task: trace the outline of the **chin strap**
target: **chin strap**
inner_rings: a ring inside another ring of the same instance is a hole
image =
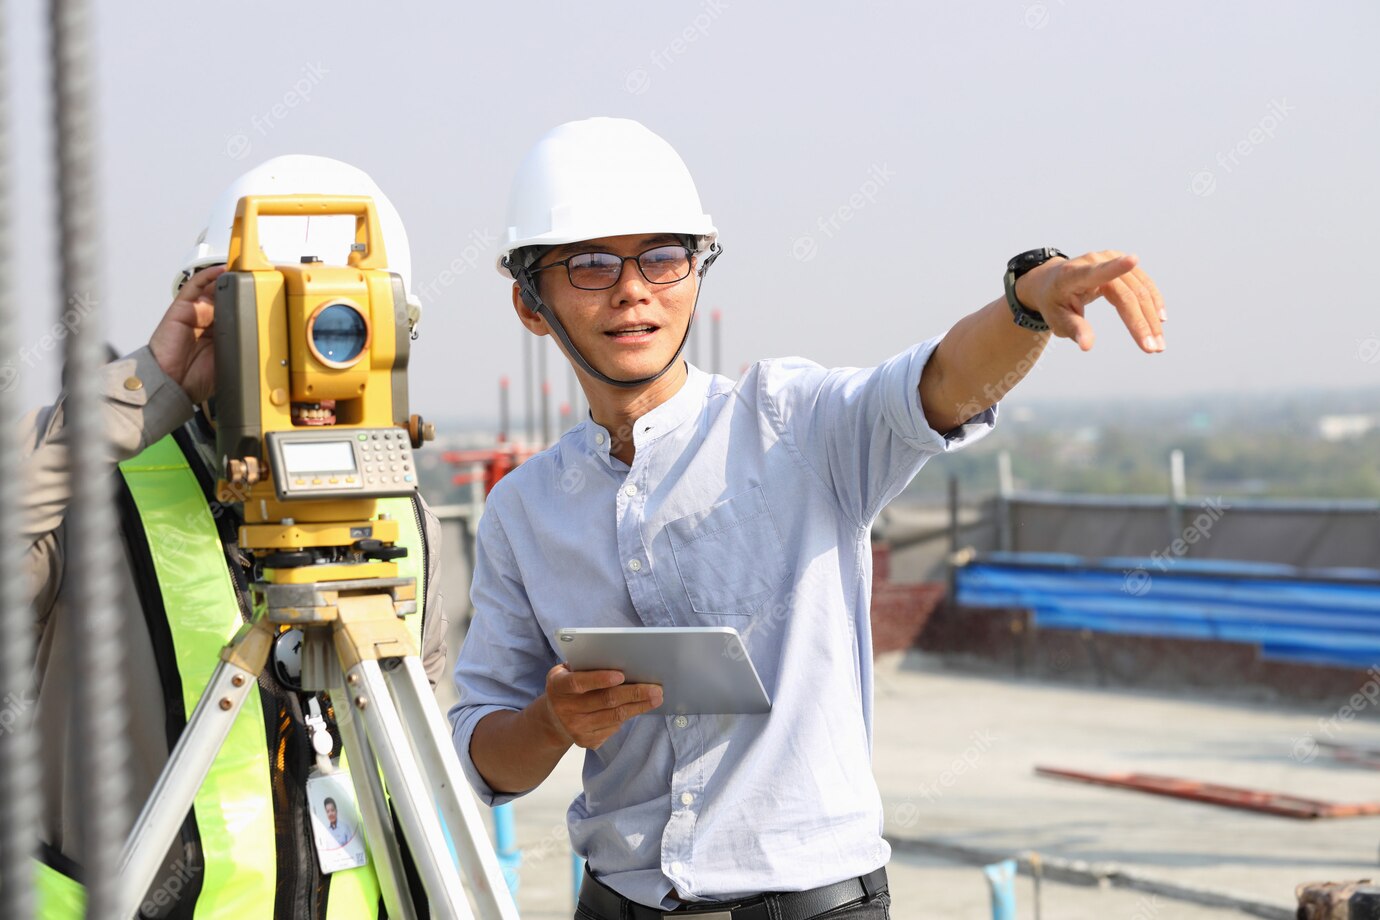
[[[612,386],[628,389],[644,386],[658,379],[674,367],[686,347],[695,316],[704,278],[709,268],[722,252],[722,247],[714,243],[696,272],[699,282],[689,323],[674,355],[662,369],[651,376],[629,381],[611,378],[595,368],[575,346],[568,333],[549,306],[541,299],[531,273],[527,268],[514,270],[509,259],[505,258],[503,264],[514,275],[523,302],[529,309],[543,317],[562,345],[564,350],[580,368],[595,379]]]

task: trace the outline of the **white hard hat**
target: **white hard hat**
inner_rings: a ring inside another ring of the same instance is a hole
[[[401,276],[407,295],[409,324],[415,326],[420,317],[421,303],[411,291],[410,249],[405,228],[394,206],[366,172],[343,162],[322,156],[294,154],[272,158],[236,178],[222,193],[214,205],[207,222],[173,282],[174,295],[191,275],[204,267],[227,262],[232,225],[239,200],[246,195],[289,195],[298,194],[370,196],[376,204],[389,270]],[[316,256],[330,264],[344,264],[354,238],[354,218],[342,215],[325,217],[277,217],[260,219],[259,244],[268,260],[275,263],[297,263],[304,256]]]
[[[526,246],[549,246],[616,235],[665,232],[697,237],[700,249],[709,249],[718,237],[710,215],[704,212],[689,170],[670,144],[635,120],[599,117],[563,124],[550,131],[531,149],[516,173],[509,201],[506,237],[498,257],[498,269],[505,274],[513,274],[503,263],[514,251]]]

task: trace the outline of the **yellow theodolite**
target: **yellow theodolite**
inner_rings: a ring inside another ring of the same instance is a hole
[[[214,330],[217,361],[217,445],[223,464],[219,498],[245,502],[245,524],[240,533],[242,548],[263,556],[267,580],[280,583],[304,580],[301,568],[312,566],[311,580],[396,576],[387,551],[397,539],[397,523],[376,519],[375,499],[417,491],[416,473],[411,451],[431,436],[431,427],[408,413],[407,369],[410,345],[402,279],[389,272],[372,199],[305,196],[247,197],[240,202],[230,243],[228,271],[218,279]],[[347,266],[326,265],[312,256],[295,265],[271,265],[258,247],[259,216],[354,216],[357,230]],[[344,572],[331,565],[330,548],[339,551],[341,564],[361,565],[361,557],[378,563]]]
[[[122,864],[122,917],[135,912],[243,703],[265,667],[276,639],[287,629],[301,630],[301,688],[330,692],[375,869],[390,917],[417,917],[389,807],[396,812],[434,916],[469,919],[464,873],[480,917],[516,920],[517,913],[403,617],[417,611],[416,579],[399,574],[399,522],[379,513],[377,500],[418,491],[413,451],[432,436],[431,427],[408,411],[409,328],[403,280],[390,272],[372,198],[305,196],[247,196],[238,202],[225,272],[217,281],[214,323],[217,449],[220,456],[219,501],[244,503],[240,548],[254,558],[253,617],[228,644],[127,843]],[[300,264],[271,264],[258,247],[259,217],[354,217],[355,237],[345,266],[306,256]]]

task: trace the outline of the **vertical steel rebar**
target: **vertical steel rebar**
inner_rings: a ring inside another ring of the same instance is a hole
[[[98,133],[95,121],[95,86],[89,10],[84,0],[49,0],[59,223],[58,248],[64,318],[75,315],[66,338],[66,393],[62,410],[70,448],[71,504],[66,520],[68,584],[72,587],[72,628],[80,637],[74,684],[74,768],[80,777],[78,809],[79,858],[83,865],[88,919],[114,917],[122,839],[128,829],[128,782],[127,701],[123,687],[124,640],[114,604],[116,592],[110,537],[117,532],[111,486],[112,462],[103,419],[100,367],[106,359],[98,297],[100,248],[96,178]]]
[[[17,306],[8,271],[0,281],[0,388],[0,707],[4,708],[6,729],[0,731],[0,915],[19,918],[36,916],[31,860],[37,849],[40,816],[39,773],[36,742],[30,727],[30,694],[35,652],[33,621],[25,598],[19,502],[20,488],[18,446],[15,435],[20,413],[16,364],[18,339]],[[0,51],[0,265],[14,265],[11,249],[10,112],[6,54]],[[0,49],[7,47],[7,4],[0,0]]]
[[[533,350],[538,339],[524,329],[523,334],[523,366],[526,425],[527,445],[535,444],[536,436],[535,393],[533,366]]]
[[[694,315],[692,319],[688,332],[689,337],[688,346],[686,350],[686,357],[689,363],[696,367],[701,367],[700,354],[700,328],[699,315]]]
[[[1185,510],[1187,504],[1186,481],[1184,459],[1184,452],[1180,449],[1173,449],[1170,454],[1170,482],[1169,499],[1167,503],[1168,527],[1168,544],[1172,544],[1183,535]]]
[[[956,604],[958,555],[961,547],[961,537],[960,518],[961,514],[960,499],[960,484],[957,474],[950,474],[948,478],[948,512],[949,518],[948,535],[949,549],[946,569],[947,581],[947,599],[950,604]]]
[[[721,330],[722,314],[720,309],[714,309],[711,314],[712,322],[711,354],[710,373],[717,374],[722,374],[722,345]]]
[[[1009,451],[1001,451],[998,455],[998,499],[997,503],[998,515],[998,548],[1004,552],[1014,551],[1014,539],[1012,521],[1012,501],[1014,493],[1014,479],[1012,469],[1011,455]]]

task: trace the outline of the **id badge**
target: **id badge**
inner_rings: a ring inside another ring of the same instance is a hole
[[[368,862],[362,825],[349,772],[339,770],[326,774],[314,770],[306,782],[307,798],[314,835],[314,841],[321,870],[324,874],[364,866]]]

